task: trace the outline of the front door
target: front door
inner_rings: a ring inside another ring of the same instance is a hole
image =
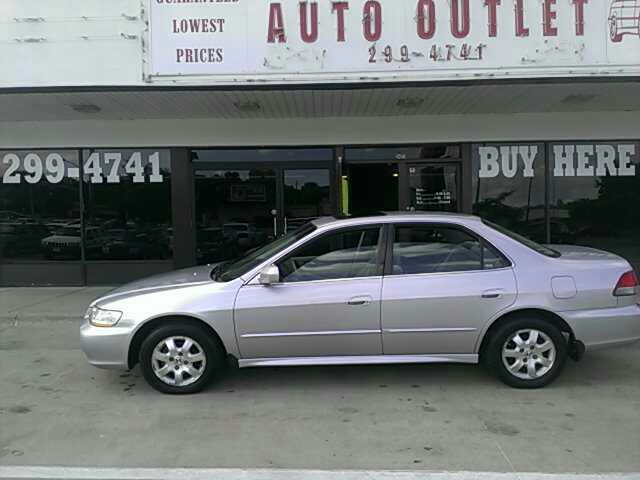
[[[403,199],[406,205],[405,210],[432,211],[459,212],[461,208],[460,197],[460,167],[459,163],[428,162],[428,163],[407,164],[406,186],[407,190]]]
[[[194,171],[196,211],[196,260],[198,264],[217,262],[236,258],[281,236],[314,218],[333,214],[333,204],[331,200],[330,173],[329,168],[304,168],[292,169],[260,164],[248,164],[235,168],[223,164],[219,167],[199,168]]]
[[[276,263],[280,273],[280,282],[269,286],[251,283],[241,288],[237,296],[234,313],[237,339],[243,359],[266,358],[367,355],[378,355],[382,354],[380,322],[380,298],[382,283],[383,256],[380,245],[383,229],[380,225],[325,233],[312,239]]]

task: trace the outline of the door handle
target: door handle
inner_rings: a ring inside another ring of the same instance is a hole
[[[500,298],[505,290],[499,289],[492,289],[490,290],[486,290],[482,292],[481,297],[481,298],[486,299],[493,299]]]
[[[360,296],[358,297],[354,297],[350,299],[347,303],[348,305],[353,306],[359,306],[371,304],[372,298],[368,296]]]

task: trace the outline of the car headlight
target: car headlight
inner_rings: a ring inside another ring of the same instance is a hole
[[[90,307],[85,314],[85,319],[91,324],[97,327],[111,327],[117,324],[122,316],[122,312],[113,310],[109,310],[101,309],[97,307]]]

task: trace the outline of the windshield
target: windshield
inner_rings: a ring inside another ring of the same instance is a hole
[[[557,258],[561,256],[560,252],[546,246],[539,244],[536,242],[501,226],[485,220],[483,219],[483,223],[490,227],[507,236],[533,250],[543,255],[554,258]]]
[[[280,251],[285,249],[299,240],[314,231],[317,228],[311,223],[306,223],[297,229],[285,235],[239,259],[228,263],[224,263],[214,270],[214,280],[225,282],[233,280],[245,274]]]

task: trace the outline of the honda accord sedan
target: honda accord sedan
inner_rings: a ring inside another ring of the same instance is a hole
[[[537,388],[549,384],[560,374],[567,357],[578,361],[585,351],[640,341],[640,299],[637,277],[629,263],[617,255],[585,247],[540,245],[478,217],[462,215],[417,213],[346,219],[322,218],[311,222],[238,260],[177,271],[130,283],[91,303],[81,326],[81,345],[91,364],[103,368],[132,369],[137,363],[150,386],[164,393],[193,393],[202,389],[232,359],[239,367],[456,362],[485,364],[507,385],[522,388]]]

